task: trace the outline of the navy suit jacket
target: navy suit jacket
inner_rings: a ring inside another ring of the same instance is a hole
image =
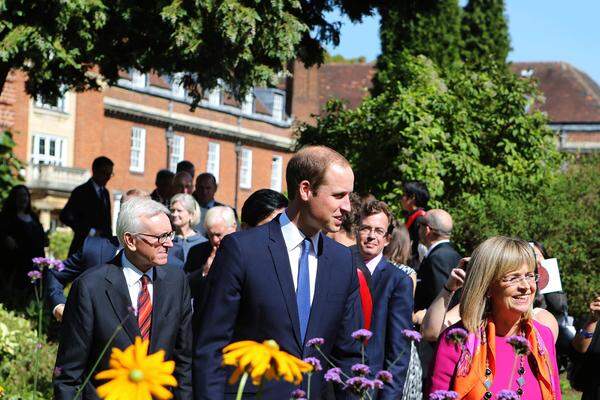
[[[415,296],[415,311],[428,308],[440,292],[447,280],[453,268],[456,268],[461,257],[450,242],[445,242],[436,246],[423,260],[417,272],[417,284]],[[460,299],[460,296],[455,295],[454,298]],[[451,307],[455,304],[454,302]]]
[[[367,353],[372,373],[382,370],[389,370],[393,376],[393,383],[385,385],[383,390],[378,391],[376,399],[400,399],[403,393],[403,389],[411,353],[410,343],[402,334],[403,329],[415,329],[412,322],[413,302],[413,281],[407,274],[392,264],[384,256],[378,264],[371,278],[372,284],[373,310],[371,328],[373,335],[367,344]]]
[[[232,373],[232,369],[222,367],[222,349],[230,343],[242,340],[253,340],[259,342],[272,339],[279,343],[280,349],[297,357],[318,356],[317,352],[300,342],[300,330],[296,299],[289,259],[278,218],[269,223],[249,230],[227,235],[221,243],[208,277],[208,295],[200,319],[202,325],[197,328],[198,336],[195,341],[193,370],[195,400],[218,400],[234,397],[238,385],[226,386],[226,381]],[[362,326],[358,280],[349,249],[320,234],[320,245],[317,253],[318,263],[315,289],[307,331],[306,340],[317,337],[326,339],[322,350],[340,366],[346,370],[361,359],[359,343],[351,338],[351,333]],[[286,381],[264,381],[262,389],[262,398],[266,400],[288,399],[294,387]],[[323,388],[323,372],[313,374],[311,381],[311,398],[320,398]],[[252,398],[258,389],[248,381],[244,398]],[[306,378],[302,384],[306,390]]]
[[[56,364],[59,369],[53,381],[54,389],[54,400],[72,400],[78,388],[93,366],[118,326],[122,324],[123,329],[116,334],[111,346],[122,350],[134,343],[135,336],[141,336],[136,317],[130,311],[132,304],[122,267],[121,252],[109,263],[97,266],[88,270],[75,281],[71,289],[65,310]],[[152,318],[149,353],[154,353],[160,350],[165,350],[165,359],[174,360],[176,365],[174,375],[178,383],[174,393],[177,400],[192,400],[191,373],[191,305],[189,288],[183,270],[162,266],[155,268],[153,283]],[[83,391],[82,400],[98,400],[94,388],[106,382],[92,379]],[[111,351],[106,351],[95,371],[108,370]]]
[[[44,288],[52,311],[57,305],[66,303],[66,299],[64,295],[64,289],[67,284],[73,281],[86,270],[95,266],[106,263],[113,259],[120,246],[119,242],[116,236],[108,238],[96,236],[85,238],[82,248],[77,251],[63,262],[65,268],[61,271],[57,271],[56,269],[48,270],[45,276]],[[183,249],[175,246],[168,251],[168,261],[167,266],[183,269]]]

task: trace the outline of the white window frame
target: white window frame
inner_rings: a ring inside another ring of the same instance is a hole
[[[141,127],[137,127],[133,126],[131,130],[130,166],[129,171],[137,173],[144,173],[145,157],[145,149],[146,129]]]
[[[215,142],[209,142],[208,145],[207,160],[206,167],[206,171],[214,176],[218,184],[219,181],[220,159],[220,144]]]
[[[41,164],[63,166],[66,164],[66,138],[58,136],[38,133],[33,135],[31,153],[31,160],[32,164],[37,165]],[[39,151],[40,141],[44,140],[44,149],[46,154],[41,154]],[[54,155],[50,155],[50,142],[54,142],[55,153]]]
[[[275,154],[272,158],[272,164],[271,179],[270,188],[278,192],[282,192],[282,185],[283,163],[283,157]]]
[[[273,101],[272,116],[275,120],[282,121],[283,121],[284,117],[284,107],[285,109],[284,101],[284,97],[283,95],[278,93],[274,93],[273,97]]]
[[[171,92],[174,97],[182,99],[185,98],[186,94],[185,88],[182,84],[182,80],[183,74],[179,73],[177,73],[172,77],[171,88]]]
[[[131,83],[133,88],[145,88],[148,84],[148,78],[147,74],[144,74],[137,70],[133,69],[132,71],[131,69]]]
[[[179,162],[184,160],[185,148],[185,137],[180,135],[173,135],[171,143],[171,152],[169,160],[169,167],[172,172],[176,172],[177,165]]]
[[[250,189],[252,186],[252,150],[243,147],[240,151],[240,156],[239,187],[242,189]]]
[[[56,100],[56,106],[46,102],[41,96],[37,96],[35,100],[35,107],[37,108],[55,111],[63,113],[67,113],[68,107],[67,97],[67,93],[65,93]]]
[[[254,109],[254,95],[252,91],[249,91],[251,92],[247,93],[241,105],[241,112],[249,115],[253,113]]]
[[[212,105],[213,106],[219,106],[221,105],[222,97],[222,91],[221,87],[216,87],[212,89],[211,89],[208,94],[208,104]]]

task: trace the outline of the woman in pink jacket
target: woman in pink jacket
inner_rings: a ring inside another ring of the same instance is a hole
[[[532,319],[532,306],[538,277],[535,273],[535,257],[531,248],[526,241],[504,237],[492,237],[477,247],[471,258],[460,304],[460,321],[446,330],[440,337],[433,365],[433,370],[429,392],[442,391],[455,391],[460,399],[476,400],[487,399],[513,399],[542,400],[561,399],[559,380],[556,363],[553,334],[549,328]]]

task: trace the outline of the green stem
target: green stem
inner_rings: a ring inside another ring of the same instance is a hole
[[[333,368],[337,367],[336,366],[336,365],[331,362],[325,354],[321,351],[320,346],[315,346],[316,349],[329,365]],[[342,375],[347,379],[351,378],[346,374],[345,374],[343,370],[341,370]]]
[[[311,381],[312,373],[308,373],[307,382],[307,400],[310,400],[311,386]]]
[[[38,290],[38,285],[34,286],[34,290],[36,301],[36,305],[38,314],[37,329],[37,338],[35,347],[34,364],[34,372],[33,395],[33,400],[37,400],[37,390],[39,370],[39,356],[40,350],[39,348],[41,340],[42,325],[43,313],[43,299],[41,298],[42,288],[42,279],[39,279],[39,293]]]
[[[132,314],[130,312],[125,319],[117,326],[98,357],[93,366],[88,373],[82,384],[79,387],[73,399],[74,400],[78,399],[87,384],[91,378],[93,374],[103,357],[106,352],[118,333],[122,328],[124,323],[129,319]]]
[[[243,391],[248,378],[248,374],[249,373],[245,372],[244,373],[242,376],[239,384],[237,393],[236,398],[235,400],[241,400],[243,395]]]
[[[364,342],[362,342],[361,345],[361,363],[364,364],[365,362],[365,349]]]

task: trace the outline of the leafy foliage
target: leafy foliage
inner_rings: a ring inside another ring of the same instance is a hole
[[[18,160],[13,152],[15,145],[12,135],[9,131],[2,131],[0,135],[0,202],[5,199],[12,187],[21,182],[21,180],[18,173],[23,164]]]
[[[40,352],[39,374],[40,380],[38,384],[38,398],[52,399],[52,386],[51,382],[57,349],[56,345],[52,343],[47,343],[44,337],[38,342],[35,331],[32,329],[31,322],[24,318],[17,316],[14,312],[8,311],[0,303],[0,386],[4,387],[5,393],[3,398],[12,400],[23,399],[29,399],[32,395],[31,391],[34,373],[34,359],[36,351]]]
[[[61,260],[65,260],[68,255],[68,250],[73,237],[73,233],[70,229],[66,230],[54,230],[49,236],[49,250],[50,256],[56,259]]]
[[[600,156],[570,164],[567,170],[550,179],[531,186],[528,191],[508,193],[497,190],[486,191],[468,198],[449,209],[455,221],[455,234],[454,241],[463,247],[465,254],[469,254],[475,246],[490,236],[500,234],[520,237],[527,240],[534,239],[543,243],[551,256],[558,258],[563,288],[567,294],[570,312],[576,315],[583,315],[587,313],[588,306],[595,294],[600,293],[600,239],[597,234],[597,226],[600,219]]]
[[[527,190],[547,180],[557,166],[560,159],[544,115],[537,111],[526,112],[527,105],[538,97],[533,84],[501,69],[493,69],[487,73],[474,72],[461,65],[449,70],[443,78],[430,60],[422,56],[415,57],[404,52],[398,60],[400,67],[393,71],[394,80],[384,81],[384,93],[368,98],[356,109],[349,111],[341,101],[331,100],[317,121],[316,126],[303,125],[299,132],[299,145],[322,144],[335,148],[347,157],[353,166],[356,176],[355,188],[361,192],[370,192],[394,205],[399,204],[402,193],[401,182],[411,180],[423,180],[428,186],[434,203],[447,205],[462,201],[464,196],[477,194],[493,189],[506,194]]]
[[[475,68],[491,64],[504,65],[510,50],[510,45],[507,20],[504,14],[504,0],[470,0],[464,9],[461,28],[462,34],[462,40],[461,57],[464,62]]]

